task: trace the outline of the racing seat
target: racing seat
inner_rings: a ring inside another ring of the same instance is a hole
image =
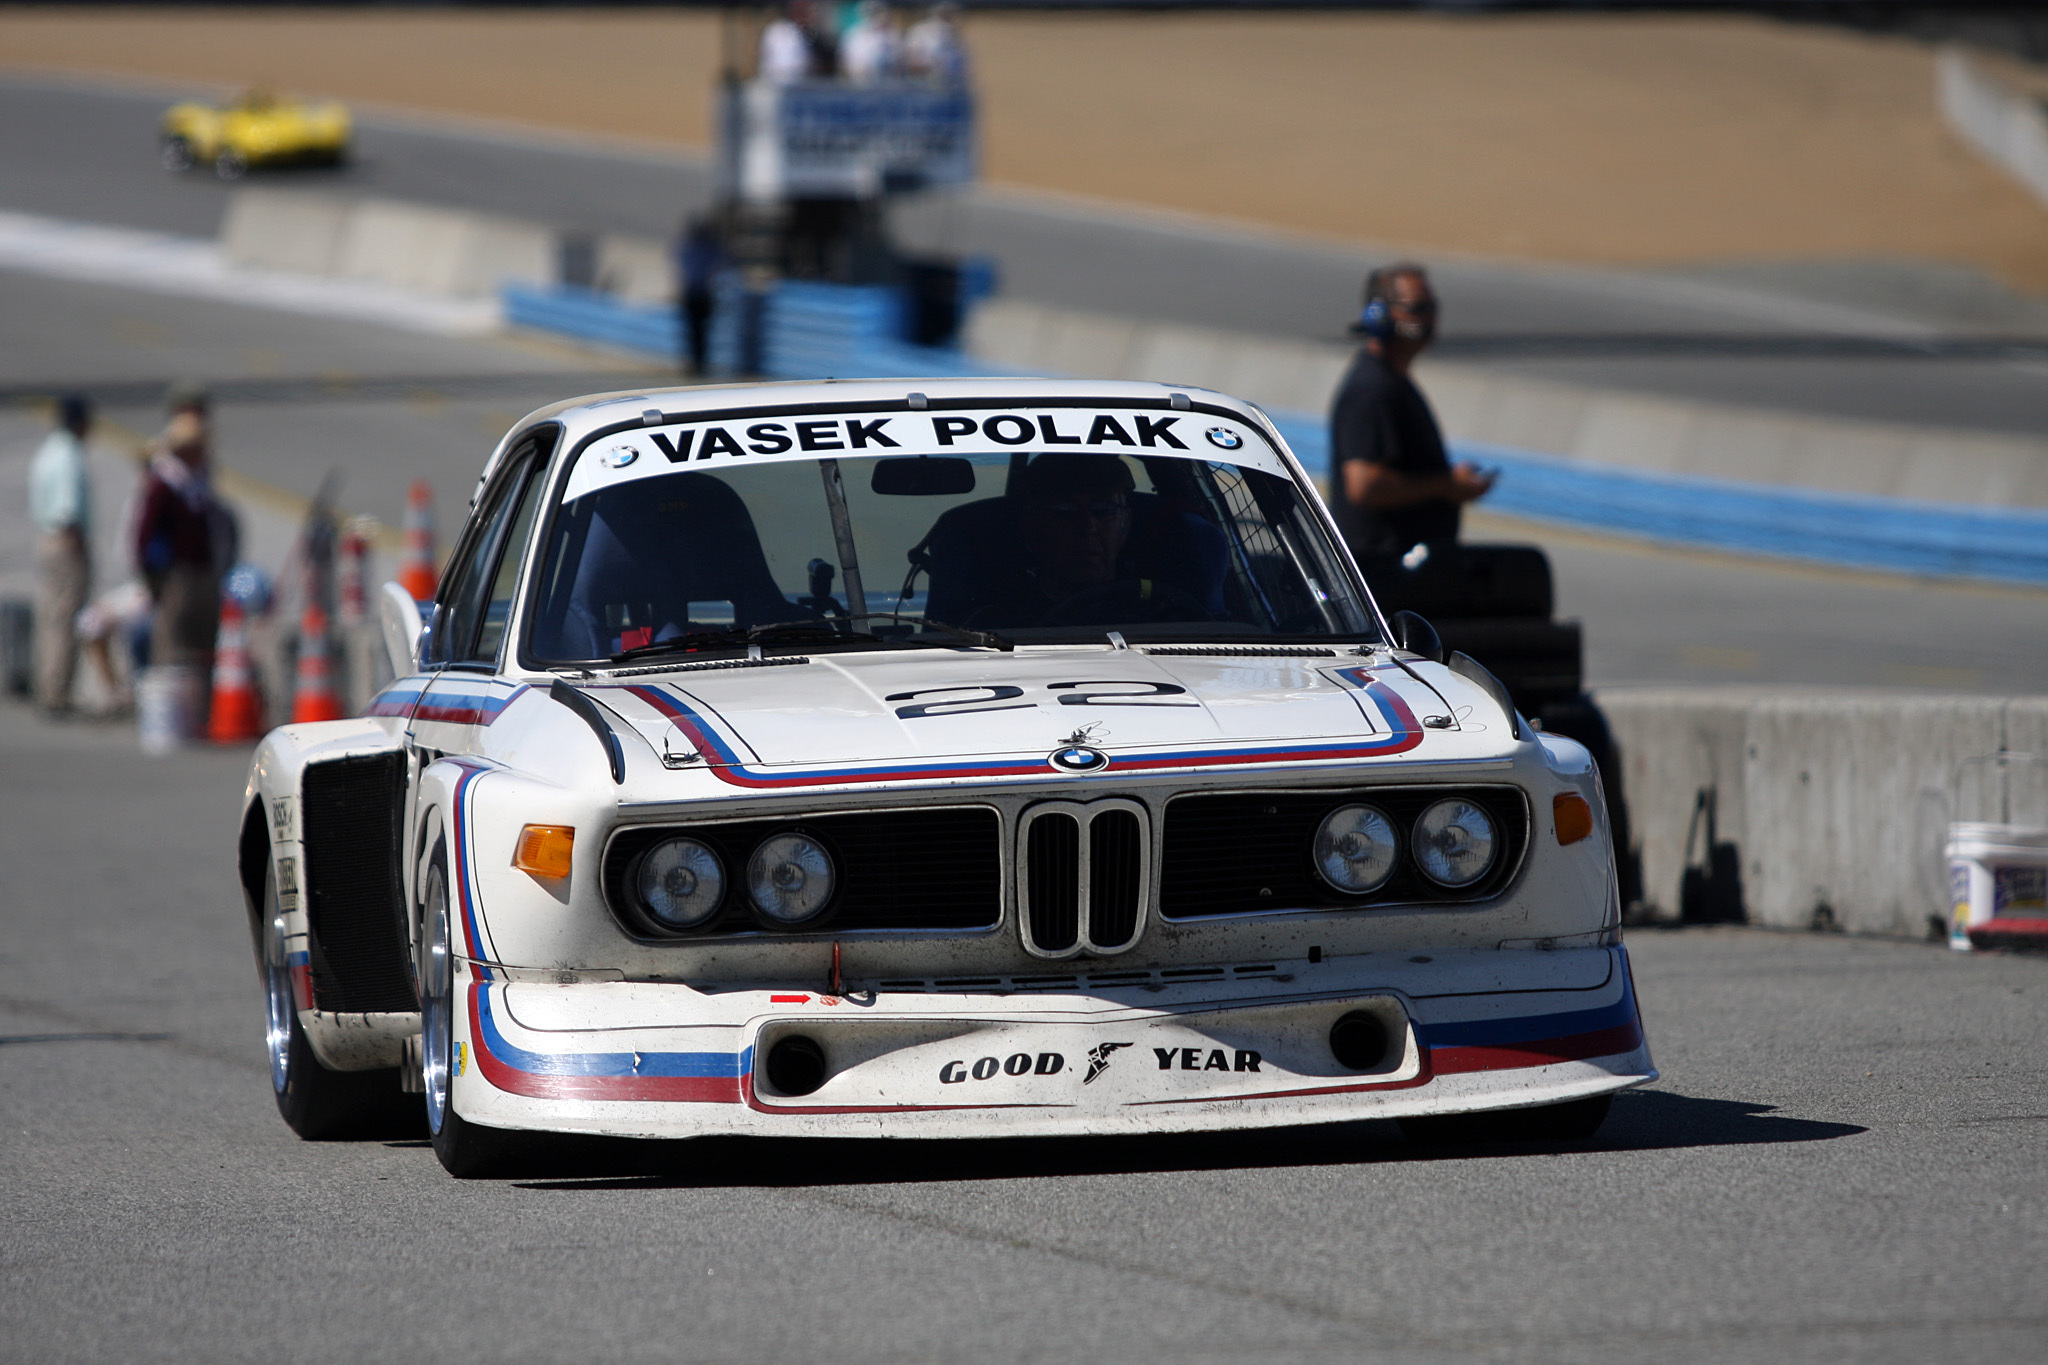
[[[738,629],[811,615],[791,603],[774,582],[745,500],[713,474],[678,472],[613,487],[566,507],[557,533],[569,539],[558,562],[575,564],[572,580],[554,586],[536,631],[536,651],[549,658],[596,658],[692,629],[691,603],[730,602]]]
[[[1007,496],[966,503],[942,513],[913,554],[913,564],[921,559],[928,578],[926,616],[955,625],[973,625],[976,614],[1001,610],[1019,598],[1018,585],[1026,570],[1018,521],[1020,503]],[[1132,510],[1132,531],[1118,562],[1118,578],[1155,580],[1188,595],[1219,620],[1227,616],[1224,592],[1229,546],[1223,531],[1196,513],[1176,509],[1158,493],[1127,493]]]

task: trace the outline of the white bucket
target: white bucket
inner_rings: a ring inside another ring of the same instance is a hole
[[[140,744],[143,752],[157,756],[174,752],[193,738],[197,713],[198,674],[192,667],[179,665],[145,667],[137,676],[134,691]]]
[[[1968,952],[1972,946],[1968,930],[2001,918],[2048,919],[2048,829],[1982,822],[1958,822],[1951,825],[1945,852],[1949,863],[1952,907],[1950,942],[1954,948]]]

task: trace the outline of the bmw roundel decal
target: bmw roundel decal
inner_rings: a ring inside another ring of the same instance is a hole
[[[1086,746],[1070,746],[1054,751],[1049,757],[1050,765],[1064,771],[1078,773],[1096,772],[1105,769],[1109,763],[1109,757],[1100,750]]]
[[[612,447],[603,454],[603,463],[612,468],[623,468],[631,464],[637,459],[639,452],[634,446],[621,444]]]
[[[1204,434],[1210,443],[1224,450],[1237,450],[1244,444],[1242,435],[1228,428],[1219,426],[1207,429]]]

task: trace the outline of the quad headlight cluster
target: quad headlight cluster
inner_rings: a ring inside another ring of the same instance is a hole
[[[641,907],[660,929],[691,931],[712,922],[727,902],[729,876],[720,855],[710,844],[690,837],[675,837],[653,844],[636,858],[627,877]],[[773,928],[795,927],[820,915],[831,902],[838,876],[832,855],[820,841],[800,832],[783,832],[767,838],[755,847],[745,866],[745,893],[756,916]]]
[[[1348,895],[1365,895],[1384,887],[1399,865],[1404,842],[1397,822],[1377,805],[1351,803],[1333,810],[1323,819],[1314,836],[1312,856],[1316,872],[1331,888]],[[1453,796],[1433,803],[1421,812],[1407,833],[1406,848],[1419,870],[1431,882],[1446,889],[1459,890],[1476,884],[1494,865],[1502,840],[1493,818],[1474,801]]]

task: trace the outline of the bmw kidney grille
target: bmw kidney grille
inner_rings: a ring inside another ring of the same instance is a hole
[[[1084,952],[1103,955],[1129,950],[1138,940],[1150,891],[1149,825],[1141,805],[1121,798],[1086,803],[1046,802],[1027,809],[1023,815],[1019,859],[1025,948],[1038,956],[1057,958]]]

